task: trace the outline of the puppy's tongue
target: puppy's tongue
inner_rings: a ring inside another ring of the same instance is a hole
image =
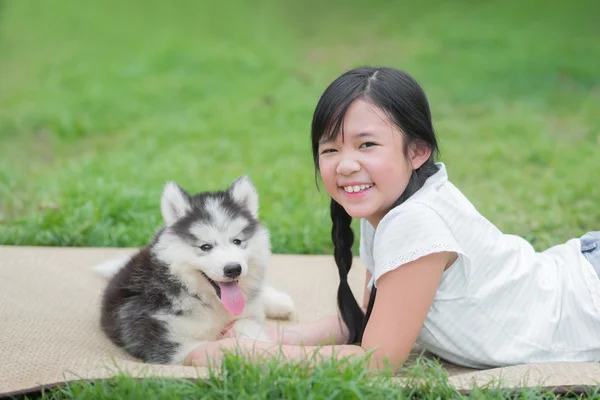
[[[245,305],[245,299],[242,292],[239,287],[238,282],[217,282],[220,288],[221,294],[221,301],[224,306],[230,314],[236,316],[242,313],[244,309]]]

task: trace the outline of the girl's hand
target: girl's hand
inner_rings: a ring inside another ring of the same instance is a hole
[[[300,325],[283,324],[274,322],[265,322],[264,329],[267,334],[273,343],[282,344],[300,345],[304,343],[306,334],[305,329]],[[221,333],[217,336],[217,340],[230,338],[234,338],[237,336],[232,322],[226,326]]]
[[[265,331],[274,342],[278,344],[293,345],[300,345],[305,344],[307,333],[307,327],[303,325],[280,324],[276,323],[267,323],[265,326]]]
[[[207,367],[209,363],[218,365],[221,363],[223,355],[223,350],[231,350],[235,348],[236,344],[235,339],[226,338],[218,341],[208,342],[197,347],[191,352],[187,356],[184,361],[184,366]]]

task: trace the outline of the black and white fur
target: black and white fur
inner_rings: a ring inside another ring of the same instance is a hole
[[[171,181],[165,186],[161,201],[161,210],[165,225],[156,233],[150,244],[133,255],[105,262],[95,268],[97,272],[111,279],[103,295],[101,310],[101,328],[114,343],[132,355],[148,363],[180,364],[194,348],[206,341],[213,341],[227,324],[232,322],[237,336],[270,341],[262,326],[266,316],[273,318],[289,318],[294,308],[291,298],[286,294],[264,285],[265,274],[271,252],[268,230],[258,221],[258,195],[250,180],[245,176],[238,179],[225,191],[201,193],[191,196]],[[216,283],[230,280],[223,270],[228,265],[240,265],[241,273],[236,280],[246,300],[243,312],[234,318],[224,307],[219,298],[220,292]]]

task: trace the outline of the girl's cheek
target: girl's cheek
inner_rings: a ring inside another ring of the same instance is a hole
[[[319,168],[323,177],[323,179],[326,179],[326,177],[330,177],[332,174],[334,166],[332,162],[332,160],[320,159],[319,162]]]
[[[334,163],[328,162],[321,162],[319,167],[320,171],[321,178],[326,189],[330,191],[333,185],[337,187],[336,178],[335,167]]]

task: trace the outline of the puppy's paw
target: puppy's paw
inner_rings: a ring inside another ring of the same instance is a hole
[[[236,320],[233,324],[233,328],[236,337],[266,342],[271,342],[271,339],[264,329],[264,321],[259,321],[249,318],[243,318],[245,319]]]
[[[291,318],[295,310],[294,304],[291,296],[283,292],[270,287],[265,287],[263,294],[264,298],[265,311],[268,318],[281,319],[287,319]]]

